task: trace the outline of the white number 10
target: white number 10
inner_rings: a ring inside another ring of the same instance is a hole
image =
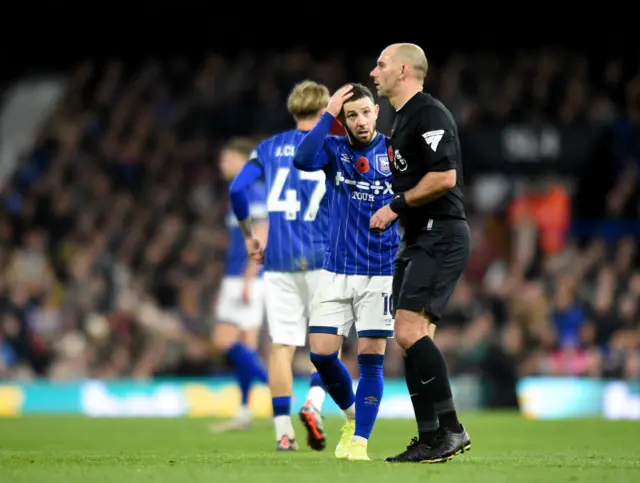
[[[285,185],[290,172],[290,168],[279,168],[274,179],[273,185],[267,199],[267,208],[269,212],[284,212],[286,221],[296,220],[298,212],[301,210],[301,204],[297,197],[297,191],[294,189],[285,189]],[[316,183],[311,195],[308,206],[303,215],[303,221],[315,221],[320,204],[326,190],[325,181],[326,177],[323,171],[307,172],[303,171],[299,171],[300,179],[304,181],[315,181]]]

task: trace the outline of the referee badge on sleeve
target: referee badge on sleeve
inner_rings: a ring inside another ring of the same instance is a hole
[[[422,134],[422,138],[423,137],[427,145],[429,145],[434,152],[436,152],[438,146],[445,132],[444,130],[435,130],[433,131],[429,131]]]

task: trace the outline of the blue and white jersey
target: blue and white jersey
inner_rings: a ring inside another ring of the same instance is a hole
[[[393,198],[392,181],[386,138],[379,132],[368,145],[358,146],[352,145],[348,138],[328,135],[332,117],[326,113],[300,145],[295,160],[295,166],[310,170],[323,169],[327,177],[327,199],[330,211],[329,238],[323,264],[325,270],[335,273],[351,275],[384,276],[392,275],[399,239],[396,221],[382,234],[370,230],[370,219],[377,210],[390,203]]]
[[[267,209],[269,216],[269,231],[264,260],[264,271],[287,272],[318,269],[322,268],[328,232],[328,204],[325,197],[325,175],[323,171],[309,172],[297,170],[293,165],[293,159],[298,146],[307,132],[295,129],[278,134],[260,143],[249,160],[261,168],[267,191]]]
[[[236,218],[231,209],[229,209],[225,221],[226,226],[229,231],[229,239],[227,251],[225,276],[242,276],[246,268],[248,257],[245,245],[244,236]],[[263,220],[267,218],[266,197],[265,185],[261,182],[253,184],[247,191],[247,195],[249,204],[249,213],[253,220]]]

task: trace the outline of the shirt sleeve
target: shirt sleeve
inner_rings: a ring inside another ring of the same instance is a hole
[[[258,180],[264,175],[260,164],[252,162],[247,162],[232,182],[229,189],[231,204],[234,214],[240,222],[248,218],[250,214],[250,202],[248,192],[252,184]]]
[[[317,124],[307,133],[297,148],[293,163],[296,168],[305,171],[316,171],[321,169],[325,169],[330,162],[331,152],[329,133],[331,126],[335,119],[328,113],[324,113]]]
[[[253,185],[251,190],[249,202],[249,213],[252,219],[257,220],[264,220],[268,218],[268,214],[266,202],[266,187],[264,183],[258,182]]]
[[[260,143],[252,152],[249,157],[248,162],[257,165],[260,169],[263,174],[264,172],[264,156],[262,156],[263,144],[264,143]]]
[[[426,106],[419,111],[418,124],[418,132],[421,138],[420,143],[422,153],[429,163],[429,170],[437,172],[447,171],[456,168],[458,163],[457,155],[456,142],[457,130],[452,122],[443,110],[432,106]]]

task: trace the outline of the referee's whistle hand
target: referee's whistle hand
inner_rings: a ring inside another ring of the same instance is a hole
[[[381,232],[387,229],[388,225],[395,221],[398,215],[392,211],[389,205],[385,205],[385,206],[379,209],[372,217],[370,221],[370,230],[375,231]]]

